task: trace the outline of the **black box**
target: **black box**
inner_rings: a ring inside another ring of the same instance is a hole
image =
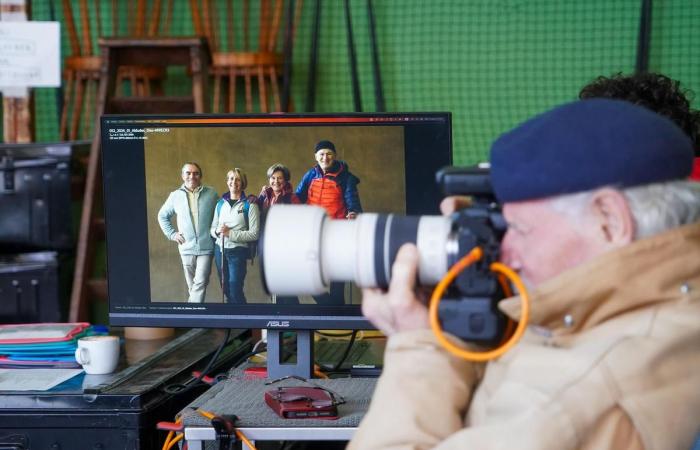
[[[58,273],[57,254],[53,252],[38,252],[12,255],[0,255],[0,323],[53,322],[61,322],[61,309],[58,288]]]
[[[70,169],[71,155],[76,147],[85,147],[87,143],[73,143],[67,142],[54,144],[8,144],[0,145],[0,247],[3,253],[39,250],[67,250],[72,248],[73,242],[71,204],[71,173]]]

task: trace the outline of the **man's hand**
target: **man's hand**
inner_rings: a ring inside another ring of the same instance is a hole
[[[417,247],[412,244],[404,244],[397,254],[396,259],[392,267],[392,276],[388,292],[378,288],[363,288],[362,308],[363,314],[380,330],[387,336],[400,331],[404,331],[429,328],[428,310],[425,304],[419,299],[415,290],[416,286],[419,257]]]
[[[356,218],[358,213],[351,211],[346,214],[346,219],[347,219],[351,220]]]
[[[375,288],[363,288],[362,310],[364,315],[379,329],[387,336],[400,331],[429,328],[429,317],[426,304],[427,296],[416,290],[419,255],[416,246],[412,244],[404,244],[397,254],[396,259],[392,267],[392,276],[388,292]],[[449,215],[472,204],[471,198],[466,196],[452,196],[444,198],[440,205],[441,212],[445,215]]]
[[[184,244],[186,241],[183,234],[181,232],[178,232],[174,233],[171,239],[174,241],[175,241],[180,245]]]

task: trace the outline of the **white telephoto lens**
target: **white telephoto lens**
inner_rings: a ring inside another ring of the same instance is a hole
[[[297,205],[274,205],[269,211],[266,218],[262,259],[264,278],[269,292],[278,295],[315,295],[325,292],[327,283],[323,280],[321,268],[321,238],[323,225],[327,218],[325,210],[321,207]]]
[[[374,256],[375,252],[374,239],[378,214],[364,213],[359,215],[353,220],[328,220],[324,223],[321,242],[322,250],[321,264],[323,277],[326,282],[335,281],[353,282],[360,287],[377,287],[375,272]]]
[[[448,269],[448,259],[447,254],[448,240],[452,224],[450,220],[446,217],[440,216],[422,216],[419,221],[416,243],[419,251],[419,280],[421,285],[430,286],[436,285],[445,275]]]
[[[448,261],[447,252],[452,223],[449,218],[440,216],[404,216],[367,213],[358,215],[355,220],[334,220],[327,217],[324,209],[318,206],[298,205],[275,205],[269,211],[265,226],[262,265],[264,279],[269,292],[278,295],[313,295],[325,292],[330,282],[353,282],[360,287],[388,287],[391,276],[391,269],[400,246],[410,242],[417,246],[419,254],[418,282],[422,285],[428,286],[437,284],[446,274]]]
[[[420,285],[429,286],[437,284],[447,272],[447,249],[452,223],[449,218],[441,216],[418,216],[380,215],[377,224],[377,230],[374,234],[375,246],[380,251],[375,254],[381,258],[376,271],[377,286],[384,287],[389,286],[392,266],[400,247],[406,243],[412,243],[416,245],[419,254],[418,281]]]

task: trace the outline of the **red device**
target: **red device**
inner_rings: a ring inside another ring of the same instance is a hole
[[[337,400],[333,393],[321,387],[309,386],[299,386],[295,387],[281,387],[266,391],[264,397],[266,402],[280,417],[288,419],[319,419],[334,420],[338,418],[338,414],[337,405],[344,403],[344,400]]]

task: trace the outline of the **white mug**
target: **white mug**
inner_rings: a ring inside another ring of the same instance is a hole
[[[117,366],[119,358],[119,349],[120,345],[118,336],[89,336],[78,339],[78,348],[75,353],[75,358],[79,364],[81,364],[86,374],[108,374],[114,372]]]

